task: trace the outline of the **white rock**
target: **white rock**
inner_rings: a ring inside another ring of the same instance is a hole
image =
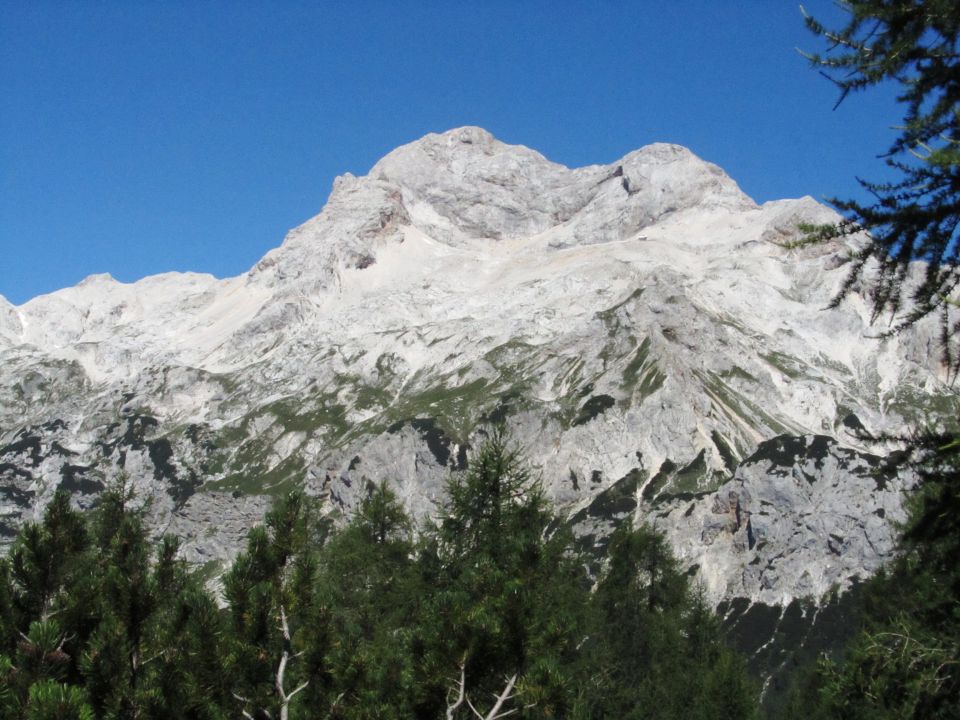
[[[403,146],[386,156],[364,177],[338,177],[324,211],[295,229],[245,275],[224,280],[193,273],[159,275],[128,285],[101,275],[14,308],[0,297],[0,468],[0,508],[9,531],[49,498],[64,476],[53,442],[74,449],[70,461],[90,483],[107,481],[124,457],[139,489],[158,498],[157,523],[189,536],[188,551],[223,561],[231,553],[190,522],[206,522],[225,493],[255,493],[297,482],[349,510],[372,481],[389,480],[418,517],[433,513],[452,465],[458,465],[482,418],[504,416],[554,498],[572,513],[585,508],[623,477],[652,479],[661,467],[695,467],[700,475],[669,480],[707,494],[690,517],[700,519],[733,465],[773,436],[826,434],[853,448],[869,449],[841,423],[850,414],[871,431],[900,431],[924,401],[955,409],[955,395],[928,365],[935,327],[873,341],[867,305],[856,295],[835,311],[822,311],[845,275],[846,244],[789,250],[800,223],[832,222],[837,215],[808,198],[755,205],[720,169],[676,145],[651,144],[614,163],[570,170],[529,149],[501,143],[480,128],[460,128]],[[873,558],[821,576],[814,572],[829,550],[804,552],[763,591],[748,587],[733,553],[705,576],[716,597],[747,594],[780,602],[877,567]],[[828,496],[836,512],[856,514],[872,495],[868,486]],[[223,521],[236,530],[261,504],[222,503]],[[690,563],[722,552],[714,545],[678,549]],[[142,437],[131,440],[131,417],[148,424]],[[34,438],[42,461],[34,465],[23,438]],[[677,530],[678,543],[697,533]]]

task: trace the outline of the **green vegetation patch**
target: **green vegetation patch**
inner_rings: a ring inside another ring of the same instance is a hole
[[[369,385],[361,385],[356,388],[354,404],[355,409],[362,411],[375,408],[383,408],[390,404],[393,398],[392,394],[383,388]]]
[[[497,369],[500,379],[507,382],[512,382],[526,377],[537,368],[545,363],[549,357],[543,353],[543,349],[519,339],[512,339],[487,352],[482,358]]]
[[[852,376],[850,368],[844,364],[834,360],[819,352],[818,357],[818,362],[820,366],[833,371],[848,378]]]
[[[626,305],[632,301],[641,297],[644,291],[644,288],[636,288],[628,297],[610,308],[596,312],[594,317],[603,322],[608,331],[608,336],[613,337],[621,333],[623,329],[619,315],[619,311]]]
[[[725,475],[716,473],[707,464],[705,450],[701,450],[693,460],[682,468],[668,458],[664,460],[656,475],[643,487],[642,500],[655,506],[672,501],[690,501],[712,493],[724,482],[728,479]]]
[[[265,468],[260,464],[252,464],[219,480],[208,482],[204,487],[208,490],[230,491],[251,495],[265,495],[279,497],[295,490],[302,485],[304,469],[298,457],[292,455],[271,468]]]
[[[886,409],[899,415],[912,427],[927,428],[935,428],[939,425],[945,431],[955,433],[959,431],[958,418],[960,414],[960,396],[957,392],[948,390],[935,394],[925,393],[910,382],[904,382],[897,385]]]
[[[711,438],[719,453],[724,462],[725,466],[730,473],[734,473],[737,466],[739,464],[739,460],[734,450],[730,445],[716,429],[711,432]]]
[[[272,413],[288,432],[301,432],[312,434],[320,430],[325,430],[324,435],[329,436],[338,436],[346,433],[349,428],[347,421],[347,409],[343,404],[333,401],[331,397],[323,397],[311,404],[314,408],[305,412],[298,407],[295,400],[289,399],[279,401],[265,409]]]
[[[601,394],[590,397],[582,406],[579,413],[571,425],[576,426],[586,424],[616,404],[615,399],[609,395]]]
[[[709,477],[710,473],[706,460],[705,450],[701,449],[697,456],[686,466],[681,469],[674,475],[670,484],[670,490],[674,493],[696,492],[700,491],[705,480]]]
[[[757,378],[753,375],[739,366],[733,364],[730,368],[720,372],[720,376],[726,379],[737,378],[753,383],[757,382]]]
[[[761,357],[783,374],[792,379],[800,379],[808,376],[809,366],[801,360],[785,354],[776,351],[772,351],[768,353],[761,353]]]
[[[649,338],[644,338],[623,371],[621,387],[639,397],[639,404],[659,389],[665,383],[666,375],[660,371],[656,363],[650,356],[651,342]]]
[[[662,463],[657,473],[644,487],[642,491],[642,499],[647,502],[652,501],[660,491],[672,477],[676,471],[678,466],[668,458]]]
[[[459,443],[465,441],[472,431],[479,417],[495,398],[499,398],[500,394],[485,377],[460,385],[436,384],[422,391],[404,396],[386,410],[385,417],[389,426],[419,418],[431,418]]]
[[[710,372],[703,373],[694,371],[703,383],[708,395],[718,403],[718,409],[730,416],[731,412],[736,416],[730,418],[735,420],[739,419],[747,423],[750,427],[760,429],[769,429],[778,434],[801,433],[801,429],[788,427],[767,413],[754,403],[732,388],[717,374]]]

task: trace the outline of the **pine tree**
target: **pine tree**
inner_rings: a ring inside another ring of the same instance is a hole
[[[634,529],[628,524],[617,529],[611,539],[608,564],[594,592],[592,625],[584,649],[584,679],[574,718],[608,717],[657,719],[720,718],[749,718],[757,716],[757,690],[749,679],[743,661],[724,645],[722,632],[716,616],[691,589],[687,577],[681,573],[664,537],[647,527]]]
[[[311,604],[312,592],[298,597],[291,589],[308,587],[312,581],[301,574],[312,567],[312,561],[307,557],[318,550],[318,525],[313,501],[301,492],[293,492],[277,501],[268,514],[263,526],[252,529],[248,535],[246,550],[238,556],[224,580],[224,595],[229,607],[231,648],[227,664],[233,686],[230,691],[237,711],[247,717],[259,717],[265,714],[286,720],[293,707],[303,700],[302,694],[314,679],[312,669],[304,661],[304,623],[318,618]]]
[[[835,202],[848,217],[838,228],[812,228],[811,241],[867,230],[871,235],[854,258],[847,281],[835,303],[860,282],[873,304],[875,318],[887,312],[894,333],[931,314],[940,320],[942,359],[953,379],[960,370],[958,306],[960,203],[960,55],[957,44],[960,27],[960,6],[948,0],[857,0],[843,4],[850,14],[848,25],[834,32],[808,16],[807,27],[830,43],[826,53],[809,57],[839,85],[842,97],[886,81],[899,84],[905,112],[899,135],[887,154],[887,163],[902,179],[888,184],[861,183],[876,198],[872,206],[850,201]],[[910,517],[902,535],[899,555],[890,568],[868,581],[863,630],[840,660],[825,659],[818,671],[804,678],[787,709],[786,717],[851,718],[932,718],[960,716],[960,619],[957,614],[960,580],[954,561],[960,552],[960,442],[955,427],[939,433],[923,430],[907,441],[907,461],[924,478],[919,491],[909,499]]]
[[[14,594],[14,603],[20,617],[20,624],[49,616],[66,588],[76,580],[80,566],[77,560],[87,548],[90,542],[83,517],[70,506],[69,494],[62,490],[58,490],[47,507],[41,523],[28,523],[21,530],[11,551],[10,563]]]
[[[67,612],[73,592],[85,575],[89,537],[83,516],[71,508],[68,493],[57,491],[46,509],[42,520],[37,523],[26,523],[12,545],[9,562],[0,561],[0,629],[5,634],[0,641],[0,675],[4,679],[5,691],[0,697],[0,712],[6,712],[8,717],[19,717],[26,711],[31,686],[42,682],[74,679],[78,639]]]
[[[218,639],[222,625],[219,610],[195,573],[180,559],[178,541],[164,537],[155,545],[144,524],[144,509],[134,503],[123,478],[100,495],[98,509],[87,515],[71,508],[68,494],[58,490],[40,522],[23,527],[13,545],[10,562],[0,562],[0,718],[221,718],[224,704],[222,660]]]
[[[421,598],[426,589],[420,586],[413,555],[412,523],[396,496],[385,483],[371,487],[349,524],[326,544],[319,557],[318,602],[324,609],[322,619],[311,628],[313,646],[325,645],[322,670],[326,685],[309,689],[306,702],[314,707],[330,707],[333,717],[356,718],[410,718],[413,676],[411,640]],[[319,639],[316,625],[322,628]]]
[[[582,570],[572,551],[572,539],[550,513],[539,485],[502,431],[497,430],[475,453],[465,474],[454,476],[448,486],[449,499],[437,528],[420,557],[426,581],[436,586],[422,622],[425,676],[422,686],[422,712],[429,717],[450,701],[448,695],[458,681],[463,702],[513,696],[507,709],[522,717],[563,716],[575,692],[571,659],[576,653],[587,590]]]
[[[23,716],[25,720],[94,720],[94,714],[86,700],[85,693],[79,688],[50,681],[43,681],[30,686],[29,697]]]
[[[847,218],[837,227],[810,228],[810,242],[867,231],[871,237],[855,255],[841,293],[833,300],[836,305],[858,283],[863,284],[872,302],[875,319],[887,312],[894,333],[930,314],[939,314],[943,357],[953,375],[960,369],[960,360],[955,343],[960,323],[957,313],[960,277],[958,230],[960,226],[960,55],[957,38],[960,31],[960,6],[953,0],[855,0],[841,4],[850,14],[848,25],[836,31],[825,27],[814,18],[806,16],[807,27],[828,42],[827,52],[808,56],[840,88],[840,103],[849,95],[884,82],[898,83],[905,112],[897,137],[887,152],[886,163],[900,179],[887,183],[860,182],[875,200],[871,205],[852,200],[832,201]],[[926,262],[921,273],[910,269],[918,259]]]
[[[222,625],[218,610],[196,573],[179,556],[179,541],[167,535],[155,543],[145,525],[146,508],[137,504],[123,478],[101,495],[92,523],[97,547],[87,580],[79,586],[70,614],[93,626],[83,645],[79,667],[92,706],[99,716],[142,718],[217,718],[225,700],[218,638]]]

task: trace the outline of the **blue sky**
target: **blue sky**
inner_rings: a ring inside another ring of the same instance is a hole
[[[610,162],[651,141],[677,142],[722,167],[757,201],[788,197],[856,194],[855,176],[884,177],[877,155],[889,145],[898,116],[891,87],[852,97],[834,111],[837,92],[794,49],[820,49],[818,41],[804,29],[798,4],[780,0],[582,1],[493,1],[204,2],[0,1],[0,293],[15,303],[73,284],[92,273],[108,272],[123,282],[170,270],[193,270],[225,277],[246,271],[291,228],[319,212],[338,173],[364,174],[384,153],[425,133],[478,124],[506,142],[530,145],[552,160],[572,166]],[[808,0],[807,11],[836,24],[842,17],[831,0]]]

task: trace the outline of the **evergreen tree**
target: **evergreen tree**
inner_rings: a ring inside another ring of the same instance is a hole
[[[9,563],[5,557],[0,557],[0,642],[4,642],[11,634],[16,625],[16,620],[14,602],[14,590]],[[0,653],[13,649],[8,645],[0,645]]]
[[[958,348],[958,228],[960,224],[960,55],[956,44],[960,30],[960,5],[944,0],[857,0],[843,5],[851,14],[847,25],[836,32],[807,17],[807,26],[830,43],[827,53],[810,57],[834,79],[844,96],[888,80],[899,84],[906,116],[886,161],[902,179],[885,185],[862,183],[876,199],[869,207],[849,200],[835,203],[848,217],[838,228],[811,228],[810,241],[866,230],[872,234],[854,260],[839,300],[859,281],[872,301],[875,315],[890,314],[893,333],[932,313],[939,315],[943,359],[954,379],[960,367]],[[887,570],[867,583],[863,630],[840,660],[824,660],[819,669],[802,680],[786,710],[786,717],[851,718],[940,718],[960,716],[960,616],[957,611],[960,577],[954,562],[960,551],[960,444],[954,428],[945,433],[925,432],[908,440],[907,460],[923,477],[919,492],[907,500],[911,515],[901,539],[900,555]]]
[[[222,672],[214,678],[211,665],[220,662],[219,634],[221,626],[220,616],[198,577],[179,556],[179,541],[163,536],[155,546],[145,527],[145,507],[138,507],[123,479],[103,493],[93,519],[93,534],[98,545],[88,582],[80,587],[77,600],[89,605],[85,619],[95,619],[80,659],[80,670],[93,707],[100,717],[135,718],[221,718],[219,708],[223,702]]]
[[[520,717],[564,716],[575,692],[571,662],[582,634],[582,615],[587,593],[583,573],[572,552],[572,540],[549,513],[542,490],[502,432],[496,430],[474,455],[465,474],[454,476],[449,484],[449,499],[431,542],[425,547],[421,561],[426,581],[436,586],[421,624],[424,674],[419,711],[425,718],[439,715],[457,681],[463,691],[461,707],[471,698],[477,703],[504,696],[505,687],[515,694],[510,709]]]
[[[308,689],[305,703],[314,707],[329,707],[332,717],[357,718],[410,718],[414,675],[411,651],[411,639],[424,589],[420,585],[413,554],[412,523],[394,493],[383,483],[370,488],[348,526],[333,537],[320,554],[317,593],[323,616],[311,631],[310,644],[323,651],[322,670],[323,685]],[[324,631],[317,634],[316,625],[320,625]]]
[[[26,523],[12,545],[9,562],[0,561],[0,628],[4,633],[0,646],[0,675],[4,679],[5,692],[0,695],[0,712],[6,712],[8,717],[20,717],[28,707],[31,686],[37,683],[74,679],[78,643],[76,634],[64,612],[72,600],[73,590],[85,575],[85,555],[89,546],[89,536],[83,516],[71,508],[68,493],[57,491],[46,509],[42,520],[37,523]]]
[[[681,574],[664,537],[646,527],[633,530],[629,525],[618,528],[611,540],[608,565],[593,596],[593,623],[584,651],[584,680],[574,716],[580,718],[608,717],[657,719],[718,718],[749,718],[757,716],[757,690],[750,681],[742,660],[724,645],[720,624],[712,611],[690,589],[687,577]]]
[[[50,681],[43,681],[30,686],[29,697],[23,716],[25,720],[94,720],[94,714],[86,700],[85,693],[79,688]]]
[[[411,521],[387,485],[372,486],[349,524],[327,541],[311,500],[297,492],[278,500],[224,579],[225,612],[180,558],[177,541],[164,537],[153,547],[143,516],[122,482],[105,492],[93,516],[80,516],[61,497],[36,526],[26,526],[14,545],[11,563],[0,560],[0,718],[172,718],[184,720],[334,718],[590,717],[675,717],[681,696],[695,701],[695,718],[749,717],[752,707],[739,663],[717,645],[717,618],[691,596],[661,537],[648,532],[617,534],[609,570],[592,596],[571,536],[547,508],[540,487],[501,433],[497,433],[476,452],[470,471],[450,479],[450,499],[437,524],[423,528],[416,542]],[[72,564],[63,565],[49,551],[55,537],[72,549]]]
[[[267,515],[264,525],[250,530],[246,550],[238,556],[224,580],[224,595],[229,607],[231,648],[227,661],[233,686],[230,691],[239,712],[248,717],[272,716],[286,720],[292,707],[302,702],[302,692],[311,684],[313,668],[302,662],[305,645],[303,628],[306,621],[318,619],[312,604],[313,593],[295,594],[292,588],[308,588],[313,580],[302,575],[313,571],[313,562],[308,556],[317,551],[319,543],[318,527],[313,501],[301,492],[293,492],[278,501]]]
[[[863,629],[839,658],[823,658],[818,668],[802,677],[784,714],[786,718],[901,719],[960,718],[960,570],[955,559],[960,556],[960,534],[956,530],[957,518],[929,511],[931,506],[942,507],[941,493],[945,484],[960,482],[960,471],[953,455],[941,465],[928,465],[923,469],[929,476],[917,494],[908,500],[910,516],[902,535],[898,556],[893,563],[868,581],[864,589]],[[930,529],[931,522],[951,526]]]
[[[10,563],[13,586],[13,601],[21,626],[33,619],[46,618],[52,613],[63,593],[77,578],[82,564],[78,560],[89,546],[89,539],[84,518],[70,506],[69,493],[58,489],[47,508],[41,523],[27,523],[18,535],[10,554]]]
[[[170,537],[161,540],[155,552],[144,524],[143,509],[133,508],[123,479],[102,494],[95,513],[86,516],[70,508],[69,495],[59,490],[47,508],[42,522],[25,526],[14,543],[9,564],[0,561],[0,674],[4,685],[0,697],[0,717],[21,718],[220,718],[223,700],[220,650],[216,641],[221,627],[219,612],[197,578],[178,557],[178,543]]]
[[[900,179],[882,184],[860,181],[875,200],[871,205],[851,200],[832,201],[847,217],[838,227],[811,228],[810,242],[867,230],[871,237],[854,257],[843,291],[834,299],[837,304],[858,282],[865,286],[873,305],[875,318],[889,312],[895,332],[931,313],[939,313],[944,358],[954,374],[960,369],[960,357],[954,344],[960,324],[956,314],[960,279],[958,232],[960,225],[960,54],[957,43],[960,30],[960,6],[953,0],[853,0],[841,4],[849,13],[849,22],[841,30],[828,29],[808,15],[806,25],[829,43],[827,52],[808,56],[840,87],[840,102],[849,94],[889,81],[899,84],[905,112],[897,138],[887,152],[886,161]],[[911,272],[911,266],[918,258],[926,261],[922,272]]]

